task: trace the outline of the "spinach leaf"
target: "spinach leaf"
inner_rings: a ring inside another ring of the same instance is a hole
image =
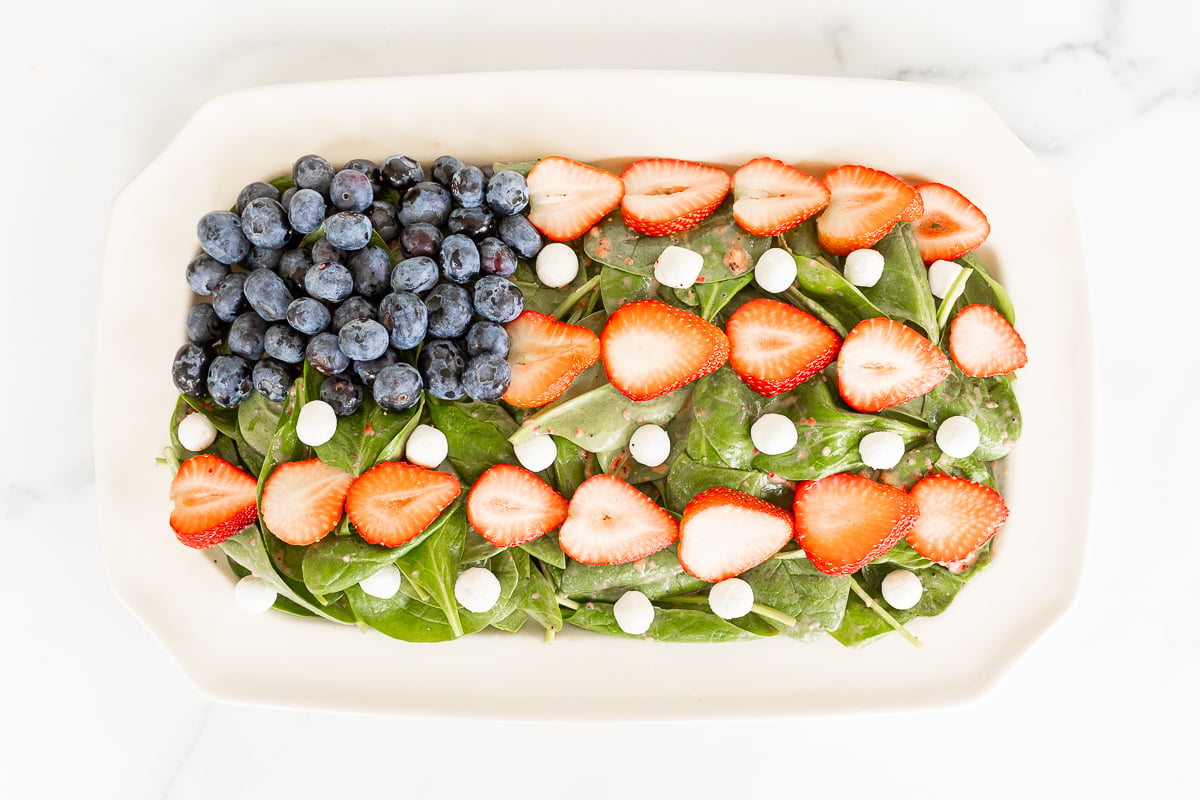
[[[415,538],[395,548],[367,543],[357,535],[339,536],[328,536],[307,547],[301,565],[301,575],[304,583],[314,594],[324,596],[347,588],[358,583],[421,544],[432,530],[432,525]]]
[[[955,261],[959,264],[974,271],[973,279],[967,282],[962,298],[965,305],[976,304],[983,304],[992,306],[1004,316],[1010,324],[1015,324],[1015,311],[1011,300],[1005,288],[989,274],[976,254],[972,252],[964,255]]]
[[[524,543],[518,546],[529,555],[538,560],[563,569],[567,566],[567,559],[559,544],[557,531],[552,531],[528,542]]]
[[[384,448],[389,446],[394,452],[396,440],[403,434],[403,441],[419,421],[420,406],[397,412],[383,410],[368,393],[358,411],[352,414],[338,418],[334,435],[325,443],[315,447],[316,454],[324,463],[344,470],[354,475],[358,475],[376,465]]]
[[[383,599],[366,594],[355,584],[346,589],[346,598],[355,616],[365,624],[393,638],[414,642],[432,642],[447,641],[455,638],[455,632],[448,623],[445,615],[439,608],[422,602],[401,591],[391,598]]]
[[[889,470],[885,470],[880,473],[880,480],[885,483],[907,491],[922,478],[930,474],[939,473],[962,478],[995,488],[995,482],[990,463],[974,457],[957,459],[944,455],[934,442],[930,441],[907,452],[899,464]]]
[[[458,569],[468,527],[464,504],[460,497],[429,526],[429,534],[419,545],[398,558],[396,563],[406,578],[426,593],[441,610],[455,636],[463,635],[463,624],[458,611],[458,604],[454,594],[454,585],[458,575]]]
[[[987,378],[974,378],[964,374],[952,363],[950,375],[925,396],[924,409],[930,428],[935,431],[942,421],[951,416],[961,415],[972,419],[980,430],[980,443],[973,455],[975,459],[990,461],[1002,458],[1011,451],[1020,437],[1022,429],[1022,419],[1016,396],[1012,389],[1010,375]]]
[[[653,600],[668,596],[692,592],[705,587],[707,583],[685,572],[679,562],[676,544],[644,559],[627,564],[604,566],[584,565],[572,560],[568,562],[559,580],[560,591],[572,599],[614,601],[626,591],[633,589],[641,591]]]
[[[589,602],[563,618],[567,623],[596,632],[629,638],[640,638],[666,642],[711,642],[732,641],[759,638],[758,634],[723,619],[708,611],[695,608],[656,608],[654,620],[646,633],[638,636],[632,636],[623,632],[616,621],[611,603]]]
[[[806,559],[771,559],[739,576],[752,586],[756,602],[784,612],[798,621],[794,628],[775,623],[781,632],[790,637],[805,640],[819,637],[823,633],[837,629],[842,621],[850,589],[848,576],[830,576],[820,572]]]
[[[743,288],[753,281],[754,275],[752,270],[732,279],[724,281],[697,283],[694,288],[699,307],[698,312],[701,317],[707,320],[714,320],[717,316],[734,298]]]
[[[729,366],[725,366],[696,382],[692,400],[692,421],[687,440],[687,453],[692,459],[740,470],[750,469],[756,451],[750,436],[750,427],[758,416],[763,398],[747,386]]]
[[[427,401],[432,424],[447,436],[450,462],[465,483],[473,484],[483,472],[497,463],[517,464],[510,438],[517,429],[517,425],[502,407],[493,403],[444,401],[431,397]]]
[[[233,439],[239,439],[241,435],[238,429],[237,409],[227,409],[216,405],[210,397],[199,398],[181,395],[179,400],[186,404],[196,411],[205,414],[219,432]]]
[[[603,305],[606,312],[611,315],[622,305],[636,301],[649,299],[655,295],[655,282],[653,276],[621,270],[606,264],[601,266],[600,277],[600,288]]]
[[[412,433],[419,424],[425,403],[425,397],[423,393],[416,405],[404,412],[392,412],[402,415],[409,415],[407,421],[403,425],[381,449],[376,458],[376,463],[387,461],[394,461],[402,459],[405,452],[405,446]]]
[[[324,606],[300,584],[287,579],[280,573],[274,560],[267,551],[259,524],[254,522],[244,530],[220,544],[221,550],[232,560],[273,587],[280,597],[290,601],[314,614],[336,622],[351,622],[349,616],[338,608]]]
[[[690,399],[665,426],[668,437],[670,449],[667,460],[661,465],[654,467],[645,466],[632,458],[627,443],[620,448],[597,454],[596,460],[599,467],[603,472],[619,477],[626,482],[634,485],[661,480],[667,475],[675,459],[686,450],[687,441],[693,424],[692,403]]]
[[[935,302],[929,286],[927,270],[921,257],[911,226],[905,222],[899,222],[874,248],[884,256],[885,267],[881,279],[873,286],[862,289],[863,293],[875,306],[894,319],[911,322],[923,329],[927,337],[935,343],[939,340]]]
[[[514,445],[522,443],[542,432],[569,440],[585,450],[596,453],[623,447],[635,429],[645,423],[665,424],[683,405],[692,392],[689,385],[661,397],[641,402],[628,399],[610,384],[606,383],[591,390],[547,406],[530,417],[508,439]]]
[[[181,395],[172,414],[169,428],[170,452],[173,459],[172,470],[176,471],[182,462],[198,454],[185,448],[178,438],[178,425],[181,420],[193,412],[193,406]],[[235,466],[244,465],[239,452],[239,440],[236,436],[232,438],[218,430],[218,434],[211,445],[200,453],[215,455]]]
[[[580,269],[575,278],[566,286],[559,288],[547,287],[538,280],[534,268],[526,262],[520,261],[516,271],[509,279],[521,289],[524,299],[524,308],[544,314],[552,314],[566,298],[588,280],[585,269]]]
[[[283,403],[274,403],[256,391],[237,406],[237,426],[242,439],[247,445],[258,453],[265,455],[279,422],[283,408]]]
[[[529,587],[530,565],[528,555],[517,548],[506,548],[498,552],[481,565],[490,571],[499,580],[501,589],[499,598],[493,608],[485,612],[472,612],[462,608],[459,612],[464,633],[470,633],[484,628],[511,615],[521,604]]]
[[[594,455],[588,452],[572,441],[562,437],[552,437],[557,449],[556,461],[546,470],[541,473],[542,477],[548,477],[550,482],[565,498],[570,499],[579,485],[595,471],[589,471],[589,467],[594,466]]]
[[[520,609],[552,635],[563,629],[562,611],[558,601],[556,588],[552,580],[534,562],[530,569],[524,597]]]
[[[701,462],[684,453],[675,460],[664,484],[663,506],[680,515],[688,503],[699,493],[709,488],[724,487],[748,493],[789,510],[794,492],[784,481],[757,470],[738,470]]]
[[[510,633],[515,633],[522,629],[530,617],[528,613],[521,608],[517,608],[505,618],[494,620],[490,625],[498,630]]]

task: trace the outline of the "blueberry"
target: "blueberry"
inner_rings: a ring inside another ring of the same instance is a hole
[[[246,268],[251,271],[258,269],[268,269],[277,272],[285,251],[281,249],[264,248],[257,246],[252,246],[248,255],[243,263]]]
[[[493,402],[501,398],[508,388],[511,380],[511,371],[507,362],[503,357],[492,354],[483,354],[472,358],[467,364],[463,372],[462,382],[467,395],[473,400],[485,402]]]
[[[497,323],[486,321],[477,321],[470,326],[465,337],[465,343],[468,356],[477,356],[483,354],[491,354],[506,358],[510,345],[509,337],[505,328]]]
[[[304,283],[306,291],[313,297],[331,302],[340,302],[350,296],[353,292],[354,287],[352,274],[347,267],[335,262],[315,263],[306,273]]]
[[[400,244],[405,253],[410,257],[423,256],[433,257],[439,254],[444,233],[435,225],[430,223],[416,223],[402,228],[400,234]]]
[[[293,381],[292,371],[282,362],[270,357],[265,357],[257,362],[253,368],[251,378],[253,388],[266,398],[274,402],[283,402],[287,397],[288,391]]]
[[[518,213],[525,209],[528,204],[528,189],[525,177],[519,173],[511,170],[502,170],[494,174],[487,182],[486,199],[488,206],[497,214],[503,216],[510,216]]]
[[[392,267],[391,256],[385,249],[370,244],[350,257],[349,266],[352,272],[356,291],[365,297],[374,298],[383,295],[388,289]]]
[[[424,174],[422,166],[414,159],[401,155],[393,155],[384,160],[381,165],[381,174],[383,182],[387,185],[401,192],[424,180]]]
[[[484,175],[485,181],[489,181],[494,176],[495,172],[494,164],[485,164],[480,167],[481,171]]]
[[[336,262],[340,264],[346,263],[347,257],[346,253],[329,242],[327,238],[323,237],[314,242],[311,248],[310,255],[313,263]]]
[[[222,355],[214,358],[208,370],[207,381],[208,393],[219,407],[234,408],[247,398],[253,389],[251,368],[247,361],[236,355]]]
[[[363,388],[346,377],[337,375],[328,378],[323,382],[319,392],[320,399],[326,402],[333,408],[335,415],[341,417],[348,416],[354,413],[361,407],[363,399]]]
[[[243,291],[251,307],[264,321],[275,322],[286,319],[288,307],[294,299],[281,276],[268,269],[258,269],[250,272],[245,281]]]
[[[517,318],[524,309],[524,298],[520,289],[509,279],[496,276],[482,276],[473,286],[473,304],[477,314],[487,320],[499,323],[507,323]]]
[[[501,240],[511,248],[518,257],[528,259],[535,258],[542,246],[541,235],[525,216],[518,214],[501,218],[498,223],[497,228]]]
[[[352,363],[352,370],[364,386],[371,387],[374,383],[378,374],[383,368],[393,364],[399,363],[399,353],[390,347],[379,358],[363,361],[356,361]]]
[[[509,246],[499,239],[494,237],[488,237],[479,242],[478,247],[480,254],[482,273],[504,277],[509,277],[516,271],[518,264],[517,256]]]
[[[287,216],[281,204],[276,200],[268,198],[256,198],[248,203],[241,216],[242,230],[245,237],[253,245],[273,249],[282,247],[287,240],[290,232]]]
[[[249,202],[258,198],[265,198],[278,201],[281,197],[280,191],[269,183],[260,181],[248,184],[239,192],[235,206],[237,214],[241,215]]]
[[[285,250],[280,260],[278,272],[290,290],[302,290],[306,272],[313,263],[308,251],[301,249]]]
[[[365,361],[380,357],[387,350],[389,343],[389,331],[380,323],[371,319],[354,319],[342,326],[338,333],[339,349],[353,360]]]
[[[464,163],[456,157],[451,155],[445,155],[437,157],[431,166],[430,175],[432,180],[444,186],[449,186],[451,182],[453,175],[464,167]]]
[[[483,205],[486,182],[482,170],[475,166],[465,166],[455,172],[451,178],[449,185],[452,197],[459,207],[466,208],[475,208]]]
[[[201,303],[190,307],[187,317],[186,328],[189,341],[199,344],[205,344],[213,342],[220,338],[223,327],[212,305],[208,303]]]
[[[203,251],[222,264],[231,264],[239,262],[249,254],[250,244],[243,232],[239,216],[229,211],[213,211],[204,215],[197,225],[197,234]]]
[[[374,199],[374,193],[368,176],[361,171],[350,169],[343,169],[334,175],[329,188],[330,199],[334,207],[342,211],[361,212],[369,208]]]
[[[264,336],[264,351],[266,355],[288,364],[297,364],[303,361],[307,340],[303,335],[287,324],[277,323],[267,329]]]
[[[177,390],[182,394],[195,397],[205,396],[207,378],[212,360],[212,353],[208,348],[196,343],[187,343],[177,350],[172,365],[172,379]]]
[[[402,260],[393,268],[390,278],[390,285],[393,291],[400,292],[424,292],[434,287],[437,283],[439,276],[438,264],[431,258],[423,256]]]
[[[212,303],[218,318],[225,322],[231,322],[248,307],[244,292],[244,284],[248,275],[240,273],[229,273],[219,281],[212,293]]]
[[[381,171],[379,167],[375,162],[368,159],[361,158],[357,158],[346,162],[342,170],[354,170],[363,174],[367,177],[372,189],[373,193],[377,194],[381,188]]]
[[[287,214],[290,226],[300,234],[307,234],[318,229],[321,225],[324,219],[326,207],[323,195],[314,189],[299,189],[293,196],[287,210]]]
[[[385,241],[390,242],[398,237],[400,233],[400,228],[397,209],[392,203],[376,199],[367,210],[366,213],[373,227]]]
[[[418,359],[421,376],[430,394],[439,399],[448,400],[458,400],[463,398],[466,394],[462,381],[462,374],[465,364],[460,348],[453,342],[441,338],[427,342]],[[377,387],[384,373],[381,373],[376,382]]]
[[[416,369],[407,363],[397,363],[382,368],[378,373],[372,385],[374,399],[381,408],[398,411],[407,409],[415,405],[420,400],[422,389],[422,378]]]
[[[453,234],[443,239],[440,255],[441,274],[447,280],[460,284],[464,284],[472,280],[479,274],[481,261],[477,245],[470,237],[463,234]]]
[[[373,320],[377,319],[377,311],[373,304],[359,295],[353,295],[337,306],[333,313],[332,320],[332,328],[334,332],[340,332],[343,327],[350,322],[361,319]]]
[[[465,332],[472,319],[472,310],[467,290],[460,286],[443,283],[433,288],[425,297],[424,301],[428,314],[428,333],[432,336],[442,338],[450,338],[458,336]]]
[[[400,291],[385,296],[379,306],[379,320],[389,333],[391,345],[400,350],[406,350],[418,346],[426,336],[429,318],[429,313],[425,303],[417,295],[410,292]]]
[[[279,200],[285,211],[289,211],[291,202],[292,199],[299,190],[296,186],[291,186],[283,192],[279,199]]]
[[[298,332],[311,336],[323,331],[330,326],[331,315],[328,309],[319,301],[309,297],[303,297],[295,300],[289,305],[286,316],[288,323]]]
[[[238,316],[231,325],[227,338],[227,343],[229,350],[232,354],[241,356],[249,361],[256,361],[263,356],[267,323],[256,313],[251,310]]]
[[[464,234],[476,240],[487,236],[493,232],[494,226],[494,215],[487,208],[456,208],[451,213],[448,219],[447,226],[451,233]]]
[[[326,332],[315,335],[306,346],[305,358],[319,372],[327,376],[339,374],[345,371],[350,365],[350,360],[347,355],[340,350],[338,335]]]
[[[327,195],[334,173],[334,169],[329,161],[316,154],[301,156],[294,164],[291,171],[291,176],[295,185],[301,189],[314,189],[323,195]]]
[[[404,193],[398,216],[400,223],[406,226],[421,222],[442,226],[447,221],[451,208],[452,201],[448,190],[440,184],[432,182],[421,182],[411,187]]]
[[[371,222],[367,216],[354,212],[340,212],[325,218],[325,236],[331,245],[347,251],[356,251],[362,249],[370,242],[372,230]]]
[[[186,268],[185,275],[188,286],[198,295],[206,296],[211,295],[218,282],[231,271],[229,267],[206,254],[200,254],[191,260]]]

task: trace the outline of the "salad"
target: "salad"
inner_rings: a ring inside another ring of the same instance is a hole
[[[197,227],[202,252],[187,266],[187,283],[200,298],[187,315],[188,340],[171,365],[179,399],[170,421],[171,527],[183,545],[221,550],[236,576],[240,604],[369,628],[407,641],[440,641],[487,629],[511,632],[539,625],[550,640],[565,627],[665,641],[730,641],[782,635],[804,640],[829,636],[850,647],[896,632],[917,644],[904,622],[941,613],[989,560],[990,541],[1008,516],[996,472],[1021,435],[1021,416],[1011,382],[1027,358],[1008,295],[973,253],[990,233],[986,215],[956,190],[938,183],[913,185],[866,165],[837,166],[818,179],[772,158],[756,158],[735,171],[662,157],[634,161],[619,175],[562,157],[479,167],[445,155],[428,167],[403,155],[334,165],[313,154],[297,160],[290,175],[245,186],[230,209],[207,213]]]

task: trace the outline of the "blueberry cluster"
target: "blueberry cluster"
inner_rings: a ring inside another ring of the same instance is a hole
[[[188,343],[178,350],[171,369],[175,385],[183,395],[210,396],[217,405],[234,408],[254,391],[281,402],[305,361],[326,376],[320,395],[341,416],[357,411],[368,389],[383,408],[401,410],[415,405],[423,390],[440,399],[497,401],[509,387],[508,338],[503,325],[522,313],[525,298],[510,278],[520,259],[534,259],[543,244],[539,233],[522,213],[529,203],[525,179],[519,172],[467,165],[452,155],[437,158],[428,172],[415,159],[396,154],[379,163],[355,158],[338,170],[318,154],[296,160],[289,179],[251,183],[240,191],[233,210],[206,213],[196,226],[202,252],[186,266],[187,285],[205,299],[192,307],[187,318]]]

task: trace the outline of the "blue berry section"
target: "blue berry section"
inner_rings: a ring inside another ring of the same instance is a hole
[[[255,181],[242,186],[229,208],[205,213],[196,226],[200,252],[185,266],[185,281],[197,298],[186,320],[187,341],[172,360],[172,379],[180,393],[232,409],[254,393],[281,403],[303,368],[325,375],[319,394],[342,416],[356,413],[366,400],[390,411],[414,407],[424,392],[443,400],[499,401],[509,385],[508,339],[504,326],[524,310],[524,297],[512,278],[520,261],[535,258],[543,240],[526,218],[528,188],[520,172],[470,164],[449,153],[426,164],[401,153],[377,161],[358,157],[338,166],[316,153],[297,158],[288,175],[270,182]]]

